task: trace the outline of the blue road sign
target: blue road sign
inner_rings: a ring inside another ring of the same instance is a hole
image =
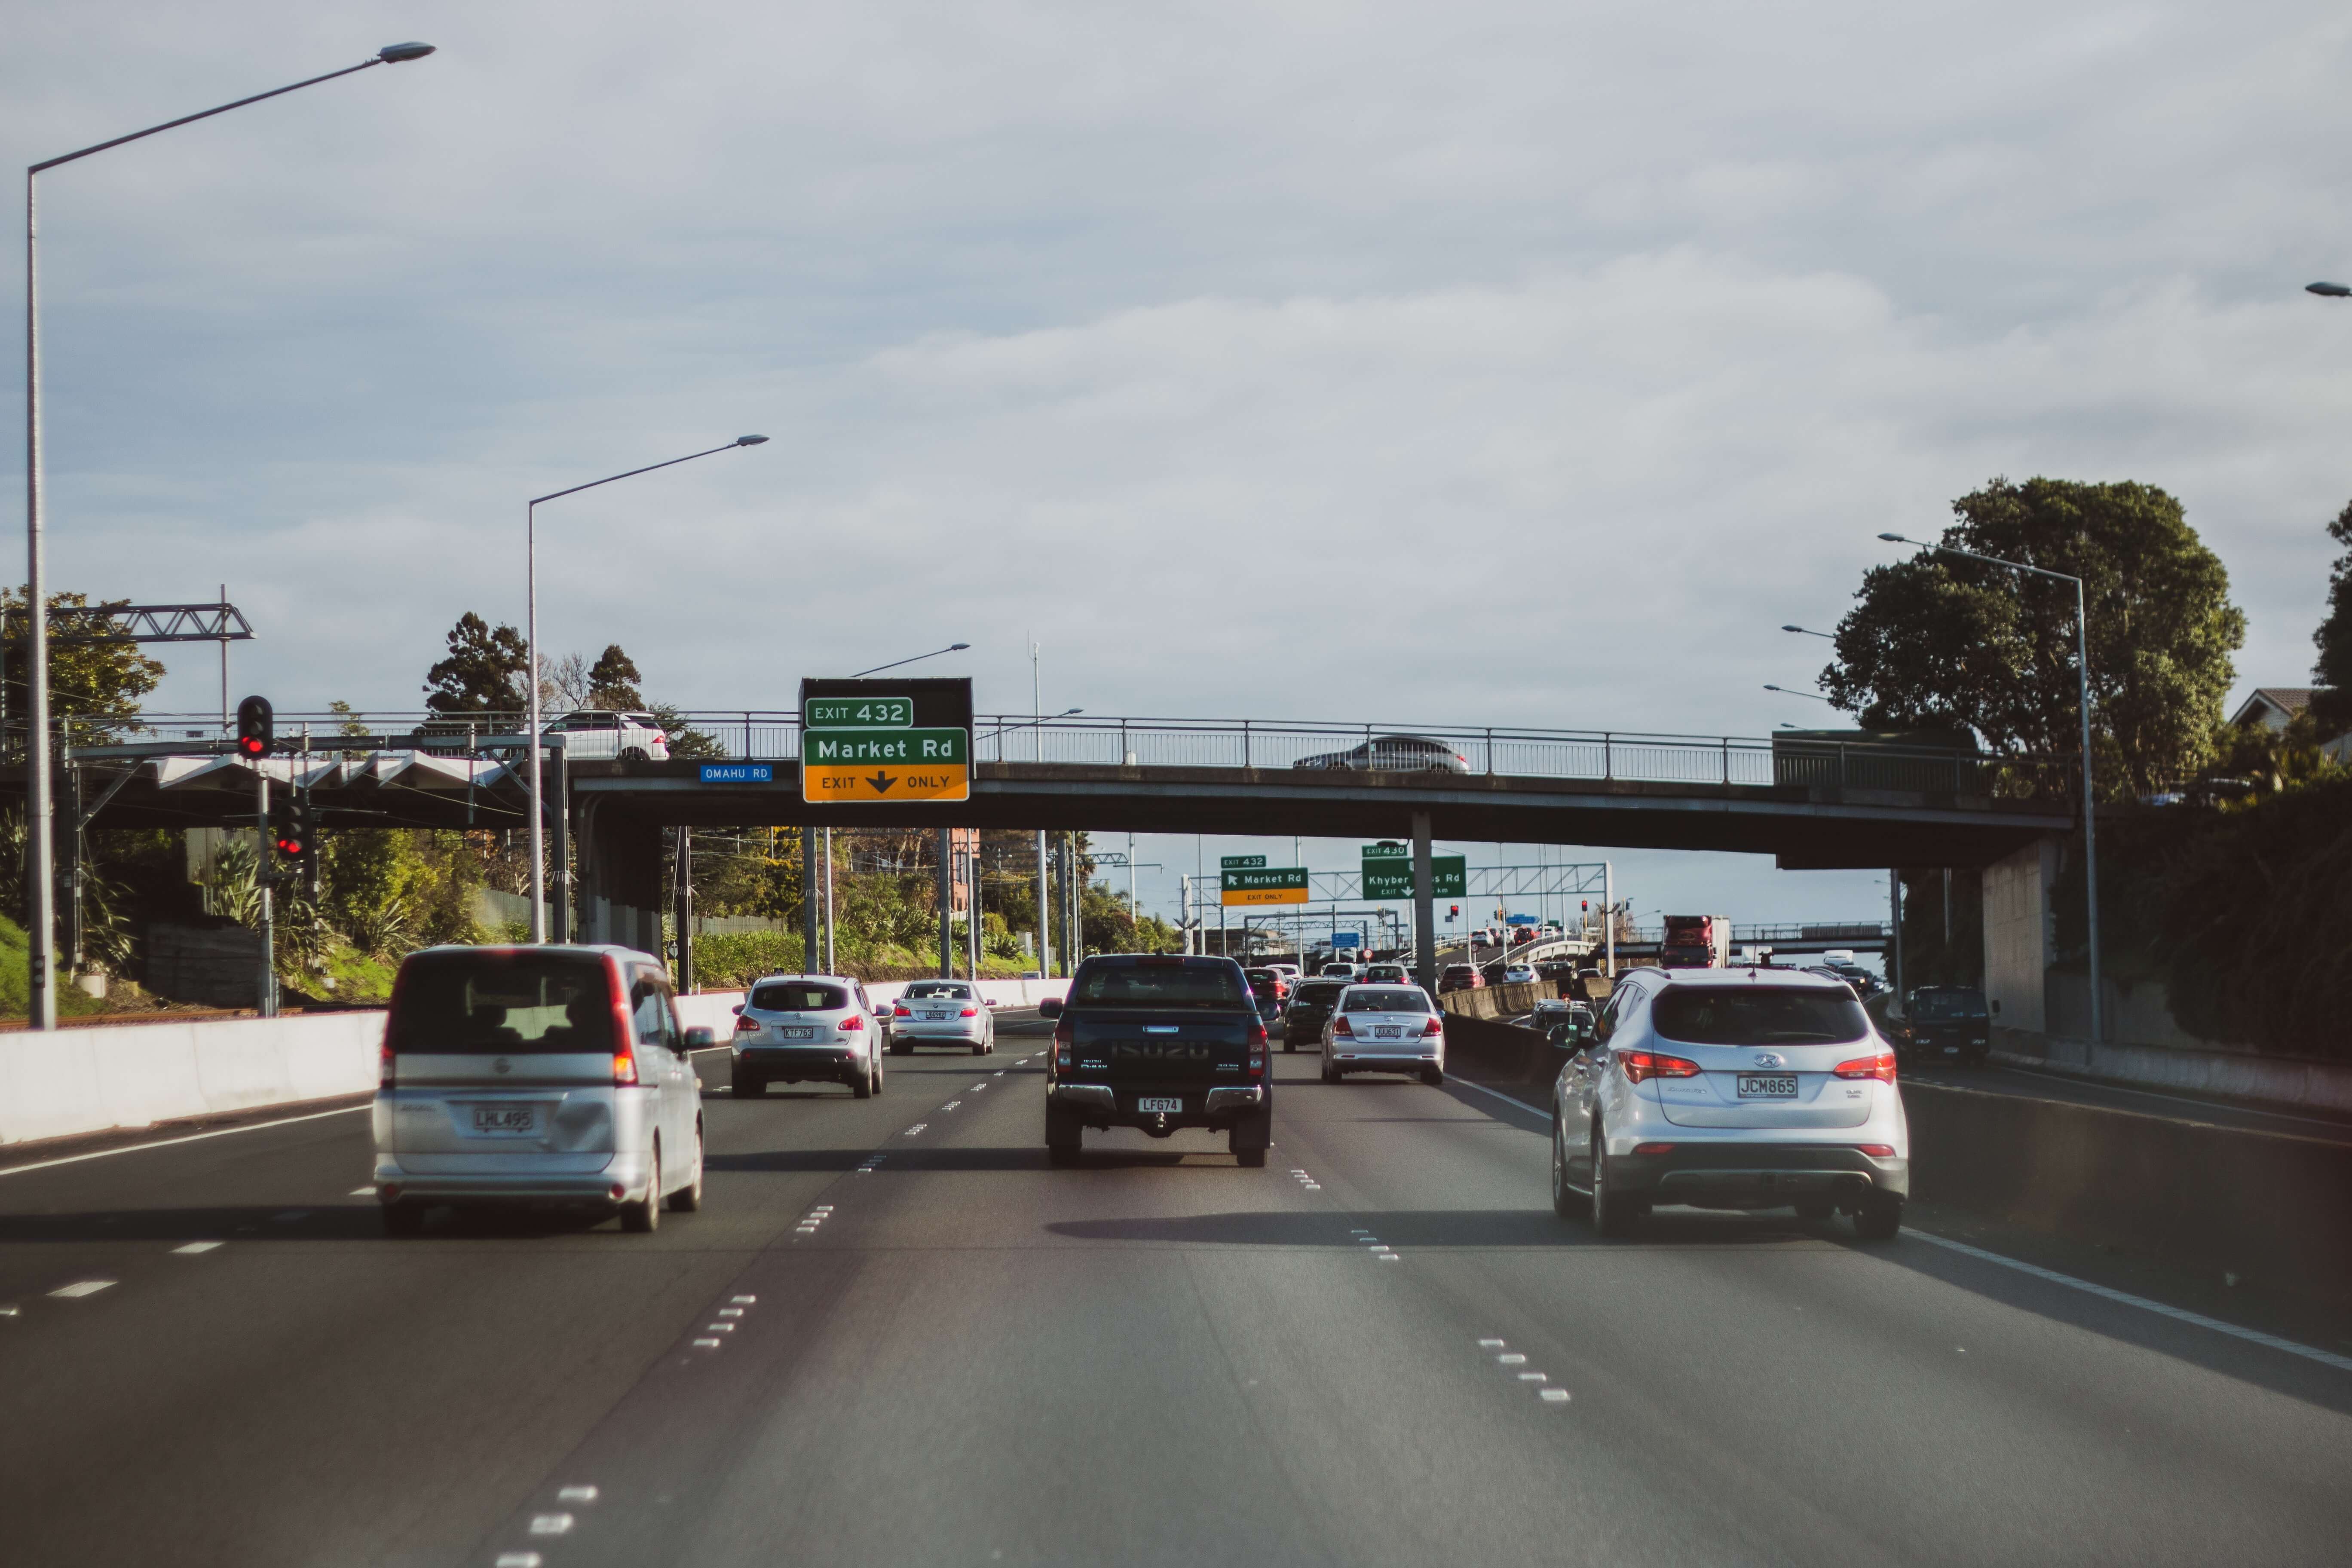
[[[705,762],[699,765],[699,781],[704,784],[772,784],[772,764],[761,763],[721,763]]]
[[[1355,931],[1339,931],[1332,933],[1331,945],[1335,948],[1357,948],[1362,945],[1361,933]]]

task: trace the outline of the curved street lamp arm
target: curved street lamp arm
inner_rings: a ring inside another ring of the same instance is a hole
[[[106,141],[71,153],[29,165],[27,173],[36,174],[98,153],[239,108],[389,62],[379,56],[355,65],[227,103]]]
[[[859,679],[886,670],[951,652],[967,650],[971,645],[960,642],[942,648],[858,672],[847,679]]]
[[[599,486],[733,448],[743,444],[740,441],[731,441],[719,447],[630,470],[532,499],[528,504],[531,506]]]

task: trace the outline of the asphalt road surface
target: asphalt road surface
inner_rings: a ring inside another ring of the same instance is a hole
[[[563,1219],[435,1221],[420,1240],[384,1240],[369,1197],[366,1116],[351,1111],[0,1174],[0,1557],[11,1564],[1404,1563],[2337,1563],[2352,1532],[2352,1358],[2236,1336],[1912,1234],[1874,1248],[1834,1224],[1667,1211],[1634,1241],[1607,1244],[1549,1213],[1538,1119],[1466,1086],[1316,1079],[1312,1055],[1277,1056],[1276,1148],[1266,1170],[1244,1171],[1208,1136],[1092,1135],[1082,1168],[1049,1169],[1040,1143],[1038,1025],[1006,1019],[997,1056],[891,1058],[886,1095],[862,1103],[835,1089],[709,1100],[709,1206],[643,1237]]]

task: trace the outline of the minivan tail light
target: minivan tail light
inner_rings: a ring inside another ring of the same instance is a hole
[[[847,1032],[859,1032],[865,1028],[865,1021],[862,1014],[853,1014],[839,1022],[836,1026],[837,1030]]]
[[[1859,1150],[1866,1155],[1882,1159],[1895,1158],[1895,1152],[1894,1146],[1885,1144],[1864,1144],[1858,1146]]]
[[[613,1083],[617,1086],[638,1084],[640,1079],[635,1051],[635,1023],[628,1002],[625,977],[616,962],[608,960],[606,969],[612,1002],[614,1026],[613,1050]]]
[[[1843,1079],[1874,1079],[1889,1084],[1895,1082],[1897,1059],[1892,1052],[1884,1052],[1872,1057],[1854,1058],[1840,1064],[1833,1070],[1833,1077]]]
[[[1629,1080],[1637,1083],[1654,1078],[1689,1078],[1698,1076],[1702,1069],[1697,1063],[1685,1058],[1661,1054],[1639,1051],[1627,1051],[1620,1054],[1619,1059]]]

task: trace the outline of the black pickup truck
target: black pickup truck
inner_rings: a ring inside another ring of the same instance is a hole
[[[1081,963],[1066,1000],[1042,1001],[1040,1016],[1056,1022],[1046,1084],[1045,1139],[1051,1163],[1072,1164],[1081,1152],[1084,1128],[1134,1127],[1161,1138],[1182,1127],[1225,1131],[1239,1164],[1262,1168],[1272,1139],[1266,1030],[1241,967],[1229,958],[1165,955],[1102,955]]]

